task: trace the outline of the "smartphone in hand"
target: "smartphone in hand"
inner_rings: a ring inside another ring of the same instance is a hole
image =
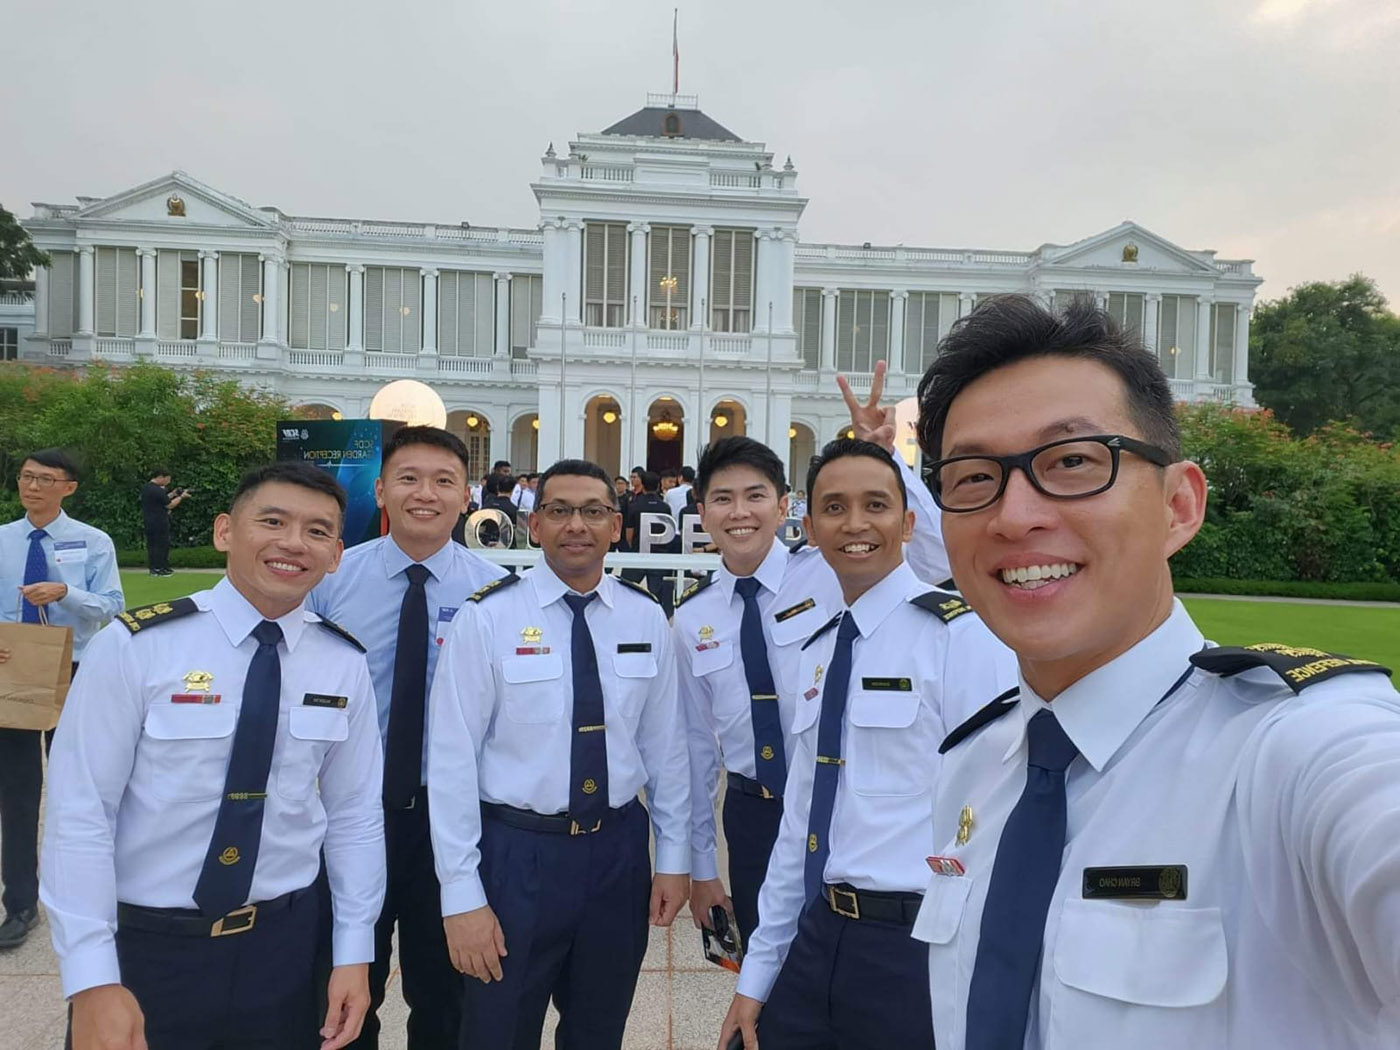
[[[744,951],[738,929],[732,925],[728,914],[723,907],[716,905],[711,908],[709,913],[710,927],[701,927],[703,952],[706,959],[724,968],[736,973],[740,970]]]

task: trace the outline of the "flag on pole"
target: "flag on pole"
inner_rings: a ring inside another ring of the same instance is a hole
[[[679,90],[679,58],[678,35],[678,8],[673,10],[673,101]]]

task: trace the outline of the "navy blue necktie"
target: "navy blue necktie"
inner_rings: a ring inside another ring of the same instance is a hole
[[[754,741],[756,779],[775,796],[782,795],[787,773],[784,743],[777,694],[769,662],[757,595],[761,585],[757,578],[748,577],[736,579],[736,590],[744,602],[740,639],[741,653],[746,681],[750,694],[751,718]]]
[[[48,581],[47,559],[42,545],[42,539],[48,535],[44,529],[35,529],[29,533],[29,545],[23,579],[24,586]],[[39,608],[22,597],[21,622],[28,623],[40,623]]]
[[[1053,892],[1059,878],[1066,835],[1065,771],[1079,752],[1050,710],[1041,710],[1030,719],[1027,729],[1029,754],[1026,787],[1005,824],[998,846],[982,916],[979,939],[968,997],[966,1050],[1022,1050],[1029,1009],[1041,954],[1046,916]]]
[[[807,853],[804,871],[805,896],[809,900],[820,891],[830,847],[829,835],[840,768],[844,763],[841,753],[844,716],[849,690],[853,643],[860,631],[849,609],[842,617],[830,666],[826,673],[826,685],[822,696],[815,771],[808,827]]]
[[[604,702],[595,647],[585,616],[586,606],[598,596],[595,592],[586,595],[566,594],[564,600],[573,612],[571,651],[573,695],[569,806],[569,817],[587,831],[596,827],[609,808],[608,779]]]
[[[405,571],[409,584],[401,604],[393,673],[383,786],[383,801],[387,810],[403,809],[412,805],[421,781],[427,679],[428,615],[425,585],[431,571],[421,564],[412,564]]]
[[[224,789],[210,845],[192,897],[202,913],[209,917],[223,916],[247,903],[259,850],[266,793],[279,716],[281,684],[280,661],[277,646],[284,636],[278,623],[263,620],[251,632],[259,644],[248,668]]]

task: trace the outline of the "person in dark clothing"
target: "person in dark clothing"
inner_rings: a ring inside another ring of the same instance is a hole
[[[170,533],[169,511],[180,504],[189,494],[188,488],[171,493],[168,489],[171,479],[169,469],[157,468],[152,473],[149,480],[141,490],[140,499],[148,556],[148,568],[151,575],[160,576],[173,575],[169,563]]]
[[[642,492],[631,500],[624,524],[624,532],[628,540],[629,550],[640,551],[640,541],[642,533],[641,515],[647,513],[660,514],[671,518],[671,510],[659,493],[659,477],[655,472],[642,471],[640,475]],[[668,620],[673,612],[674,583],[667,571],[662,569],[635,570],[645,579],[647,589],[659,600]],[[681,545],[679,534],[663,545],[652,545],[651,553],[679,553]]]
[[[517,523],[518,509],[509,497],[515,485],[515,479],[508,474],[491,474],[484,483],[482,510],[498,510],[508,517],[513,526]],[[480,535],[484,543],[489,546],[499,546],[504,544],[500,528],[493,522],[487,521],[480,526]]]

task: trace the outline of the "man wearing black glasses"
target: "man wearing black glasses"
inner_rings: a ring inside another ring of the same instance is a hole
[[[920,388],[920,443],[929,458],[953,572],[967,600],[1018,657],[1019,684],[948,735],[935,810],[932,872],[913,936],[928,943],[934,1027],[939,1050],[1039,1050],[1044,1047],[1372,1048],[1392,1045],[1400,1015],[1400,698],[1376,664],[1294,646],[1211,647],[1174,596],[1168,559],[1200,530],[1208,495],[1204,474],[1182,452],[1170,389],[1155,359],[1102,312],[1081,303],[1056,316],[1029,298],[1010,295],[980,306],[948,336]]]

